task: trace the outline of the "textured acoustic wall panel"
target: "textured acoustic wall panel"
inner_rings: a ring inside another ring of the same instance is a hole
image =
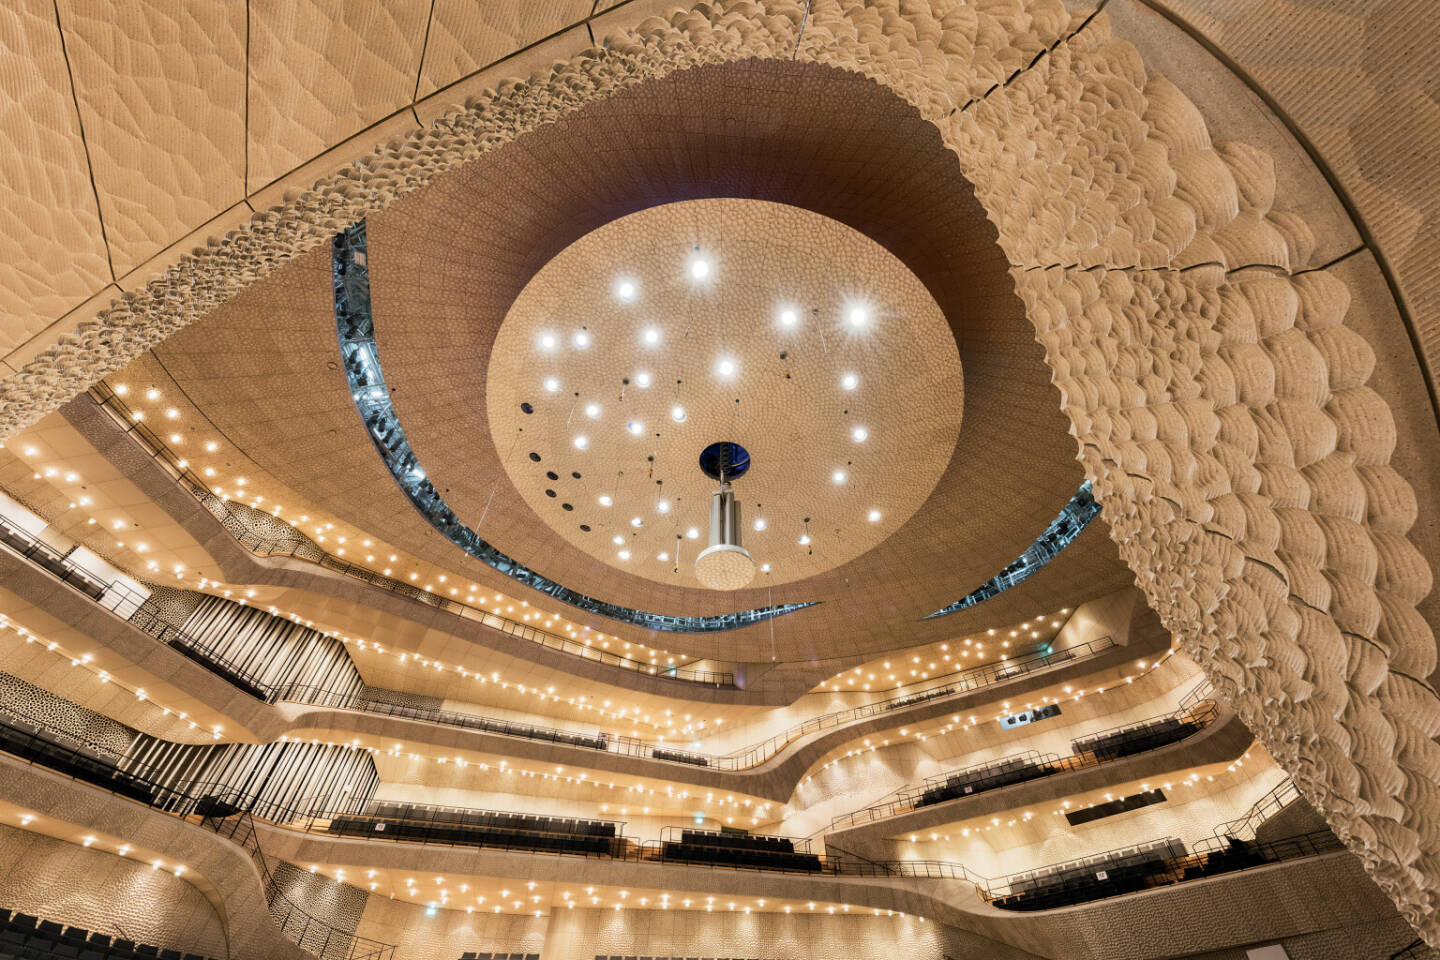
[[[204,223],[244,197],[245,49],[245,0],[217,0],[200,4],[175,0],[119,5],[67,0],[60,5],[60,17],[116,275],[121,277],[174,240]]]
[[[385,4],[366,4],[337,0],[250,0],[249,162],[248,190],[258,189],[334,144],[411,103],[430,5],[429,0],[398,0]]]
[[[1440,390],[1440,260],[1435,253],[1440,234],[1440,192],[1434,187],[1440,141],[1440,62],[1432,55],[1440,41],[1440,26],[1432,0],[1383,0],[1348,4],[1333,0],[1153,0],[1156,7],[1179,15],[1257,82],[1315,146],[1353,203],[1392,268],[1428,361],[1432,386]]]
[[[1173,84],[1147,73],[1135,48],[1111,37],[1103,14],[1082,28],[1057,0],[1001,0],[954,6],[812,4],[803,36],[799,3],[707,5],[611,38],[604,57],[582,54],[528,84],[508,87],[251,225],[249,230],[189,261],[145,296],[109,313],[105,321],[140,344],[154,343],[334,229],[492,146],[565,115],[581,103],[687,66],[761,56],[792,56],[862,71],[901,95],[940,127],[999,232],[1114,540],[1163,619],[1412,924],[1440,944],[1440,699],[1422,679],[1435,668],[1435,638],[1414,605],[1432,586],[1430,567],[1405,536],[1416,517],[1413,493],[1389,463],[1395,432],[1387,405],[1366,384],[1375,359],[1367,343],[1344,327],[1351,294],[1340,279],[1309,264],[1310,230],[1275,197],[1273,165],[1264,153],[1243,144],[1213,144],[1198,111]],[[65,399],[61,379],[32,374],[18,382],[43,409]],[[104,373],[116,354],[107,344],[75,338],[59,352],[80,367],[96,349]],[[10,407],[6,429],[25,415]]]
[[[478,3],[473,0],[435,0],[417,93],[423,97],[487,64],[500,59],[589,15],[594,0],[528,0],[522,3]]]
[[[85,153],[52,4],[49,0],[18,0],[0,8],[0,150],[6,158],[0,166],[0,350],[9,350],[40,331],[52,320],[85,300],[111,280],[94,194],[88,176]]]

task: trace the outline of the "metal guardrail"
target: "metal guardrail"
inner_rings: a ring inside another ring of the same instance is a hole
[[[288,807],[230,791],[223,785],[190,783],[174,789],[145,774],[119,770],[111,763],[0,720],[0,749],[26,762],[40,765],[209,828],[240,843],[255,856],[259,846],[252,818],[268,821],[278,828],[335,835],[331,828],[338,818],[364,816],[365,801],[357,800],[339,808],[313,809],[307,800]],[[478,842],[476,837],[455,833],[456,822],[431,817],[432,832],[391,837],[397,842],[509,849],[532,855],[555,855],[663,865],[839,877],[951,879],[972,882],[981,897],[993,903],[1013,894],[1020,881],[1034,881],[1034,872],[991,881],[958,863],[930,860],[874,861],[848,854],[837,856],[778,852],[774,858],[694,860],[676,854],[672,840],[637,841],[619,836],[592,849],[536,849],[535,836],[580,836],[574,834],[509,832],[520,842]],[[1198,844],[1194,853],[1171,859],[1147,874],[1146,888],[1326,852],[1342,847],[1333,834],[1325,831],[1262,844],[1247,842],[1237,855],[1231,841]],[[322,942],[339,946],[326,960],[392,959],[385,946],[332,927]],[[328,925],[290,904],[291,921],[281,921],[293,940],[296,928],[318,935]],[[380,830],[366,833],[367,839],[384,839]],[[1133,892],[1122,888],[1093,899]],[[394,817],[391,821],[402,824],[416,818]],[[261,873],[272,877],[266,864]],[[1088,860],[1104,861],[1104,854]]]
[[[645,757],[664,762],[732,771],[747,769],[763,763],[794,740],[808,734],[900,708],[940,700],[1061,665],[1090,658],[1114,646],[1110,636],[1058,651],[1038,652],[956,673],[920,690],[814,718],[790,727],[759,743],[725,755],[704,754],[672,745],[598,733],[591,739],[587,734],[526,725],[443,709],[407,707],[293,683],[280,688],[218,651],[216,643],[207,643],[154,615],[145,604],[147,599],[118,581],[104,584],[43,543],[0,519],[0,543],[63,579],[86,577],[87,595],[113,611],[123,603],[134,608],[127,620],[139,629],[183,653],[243,691],[268,703],[283,700],[391,715],[531,739],[565,741],[592,739],[609,752]]]
[[[396,946],[356,935],[312,916],[297,904],[280,886],[261,847],[251,814],[245,813],[225,819],[202,816],[200,823],[220,836],[238,844],[250,854],[260,871],[269,912],[285,936],[302,949],[326,960],[392,960]]]
[[[106,582],[75,563],[68,554],[63,554],[0,517],[0,544],[44,569],[53,576],[75,587],[91,599],[147,634],[177,649],[243,691],[261,700],[272,700],[275,688],[256,674],[218,651],[218,644],[205,642],[156,616],[147,606],[149,598],[118,580]]]
[[[91,396],[144,451],[189,494],[197,499],[243,547],[259,556],[299,559],[420,603],[455,614],[496,630],[587,660],[667,679],[716,687],[734,688],[734,672],[690,670],[679,666],[653,664],[619,655],[597,646],[552,633],[427,591],[352,563],[327,552],[311,541],[261,537],[253,531],[227,498],[216,495],[205,482],[168,449],[159,436],[134,416],[134,412],[102,382],[91,388]]]
[[[64,738],[86,744],[81,750],[40,734],[45,724],[16,712],[32,729],[19,726],[0,717],[0,750],[33,765],[38,765],[151,807],[206,826],[238,842],[256,862],[261,871],[267,904],[273,917],[290,940],[328,960],[392,960],[395,947],[355,935],[306,912],[278,887],[262,851],[252,823],[237,821],[227,827],[204,816],[196,807],[202,798],[167,786],[153,777],[121,769],[104,754],[111,752],[66,731]]]
[[[1031,750],[1009,756],[983,761],[927,778],[919,785],[898,790],[895,799],[832,818],[831,830],[847,829],[861,824],[894,817],[914,810],[1017,783],[1042,779],[1062,773],[1109,763],[1127,756],[1185,740],[1214,723],[1219,716],[1219,707],[1208,700],[1168,713],[1076,738],[1074,743],[1083,743],[1108,734],[1135,728],[1138,735],[1126,743],[1137,748],[1121,756],[1106,756],[1091,750],[1084,750],[1066,757]],[[968,775],[977,775],[971,792],[924,803],[926,795]],[[1178,738],[1168,735],[1169,731],[1145,731],[1144,727],[1167,719],[1196,724],[1195,728]],[[1021,777],[1012,776],[1017,770],[1028,774]]]
[[[793,741],[808,734],[908,706],[928,703],[1098,655],[1116,645],[1109,636],[1066,649],[973,668],[948,680],[944,685],[812,718],[757,743],[726,755],[705,754],[664,743],[653,743],[627,737],[537,727],[445,709],[396,705],[354,694],[340,694],[294,683],[280,690],[275,699],[375,713],[463,727],[504,735],[563,742],[594,741],[575,745],[684,765],[727,771],[748,770],[768,760]]]
[[[1389,956],[1388,960],[1433,960],[1437,955],[1436,951],[1427,944],[1423,938],[1418,938]]]

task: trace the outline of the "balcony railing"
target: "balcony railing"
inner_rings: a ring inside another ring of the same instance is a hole
[[[1101,750],[1081,749],[1066,757],[1032,750],[998,759],[989,760],[928,778],[919,785],[898,790],[894,799],[833,818],[831,830],[846,829],[1010,785],[1045,778],[1066,772],[1095,766],[1185,740],[1214,723],[1219,715],[1218,705],[1208,700],[1156,717],[1078,738],[1073,742],[1077,748],[1100,738],[1135,733],[1116,742],[1114,747]],[[1176,726],[1165,726],[1165,721],[1176,721]]]
[[[222,524],[243,547],[259,556],[301,559],[345,576],[423,604],[449,612],[497,630],[573,656],[661,678],[723,688],[735,687],[734,672],[692,670],[678,665],[659,665],[618,655],[596,645],[555,634],[471,606],[378,573],[329,553],[307,539],[265,538],[255,533],[227,498],[215,494],[201,477],[188,468],[144,422],[136,419],[133,411],[102,382],[91,388],[91,396],[155,462]]]
[[[839,877],[955,879],[973,882],[980,897],[1006,909],[1042,909],[1063,904],[1037,900],[1036,891],[1054,888],[1059,877],[1064,904],[1076,903],[1341,849],[1341,844],[1328,830],[1267,843],[1244,842],[1235,838],[1202,842],[1187,854],[1179,841],[1162,841],[1164,856],[1149,856],[1156,844],[1106,854],[992,881],[958,863],[926,860],[874,861],[848,854],[817,856],[799,852],[743,858],[687,859],[690,850],[677,855],[672,838],[640,842],[617,835],[591,845],[567,846],[553,838],[589,836],[581,832],[509,830],[510,838],[477,831],[466,817],[486,813],[458,808],[427,808],[429,815],[366,813],[375,804],[360,797],[336,807],[310,801],[284,806],[216,784],[192,783],[169,787],[142,765],[123,771],[92,748],[77,749],[0,718],[0,751],[202,825],[238,842],[256,857],[267,880],[267,899],[282,895],[263,860],[252,818],[259,818],[283,829],[347,837],[356,817],[389,823],[421,825],[422,830],[388,830],[371,825],[366,840],[505,849],[531,855],[553,855],[661,865]],[[292,939],[303,935],[307,949],[318,940],[330,960],[390,959],[390,946],[359,938],[306,914],[285,897],[288,904],[276,918]],[[1138,850],[1142,869],[1110,884],[1106,864],[1121,862]],[[1063,885],[1073,871],[1075,885],[1067,890]],[[434,811],[451,810],[444,818]]]
[[[307,685],[291,684],[278,691],[277,700],[374,713],[467,728],[500,735],[558,742],[607,752],[717,770],[736,771],[753,768],[779,753],[785,746],[805,735],[904,707],[950,697],[1095,656],[1115,645],[1107,636],[1069,649],[977,667],[948,679],[944,685],[816,717],[793,726],[761,742],[724,755],[709,754],[683,748],[677,744],[654,743],[623,736],[542,727],[445,709],[394,704],[351,693],[337,693]]]

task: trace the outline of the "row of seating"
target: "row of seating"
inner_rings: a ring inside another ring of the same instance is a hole
[[[631,956],[617,956],[595,955],[595,960],[743,960],[743,958],[704,958],[658,957],[653,957],[643,956],[639,957]]]
[[[536,953],[529,953],[479,952],[479,953],[467,951],[462,954],[460,960],[540,960],[540,955]]]
[[[155,803],[158,787],[118,769],[114,761],[89,750],[65,744],[43,727],[14,717],[5,717],[0,723],[0,750],[41,766],[148,804]]]
[[[707,757],[691,753],[660,748],[652,748],[651,753],[652,758],[706,767],[710,765]]]
[[[538,833],[481,826],[427,822],[395,821],[377,817],[347,815],[333,818],[327,829],[333,835],[441,844],[528,850],[541,852],[577,854],[591,856],[617,857],[623,853],[624,840],[612,837],[555,833]]]
[[[1275,862],[1278,858],[1256,843],[1229,837],[1221,849],[1190,856],[1178,840],[1165,841],[1149,849],[1109,862],[1094,862],[1084,874],[1070,870],[1030,882],[1012,881],[1010,895],[994,901],[995,906],[1012,910],[1031,911],[1078,904],[1158,886],[1163,886]]]
[[[1056,772],[1057,766],[1055,760],[1041,760],[1037,754],[1030,754],[993,761],[960,771],[947,777],[943,782],[927,788],[915,802],[914,807],[918,808],[1001,787],[1044,777]]]
[[[751,834],[739,831],[705,831],[688,829],[682,831],[682,843],[695,845],[764,851],[790,853],[794,852],[794,842],[791,838],[777,836]]]
[[[1188,855],[1185,846],[1179,839],[1169,838],[1143,845],[1112,851],[1018,875],[1010,880],[1010,895],[994,901],[997,907],[1015,910],[1038,910],[1099,899],[1174,882],[1169,866],[1169,861]]]
[[[1071,745],[1076,754],[1092,753],[1099,761],[1107,761],[1149,750],[1185,739],[1203,727],[1201,722],[1170,716],[1074,740]]]
[[[755,869],[815,873],[822,872],[822,862],[815,854],[786,852],[780,850],[722,847],[667,841],[662,846],[662,857],[665,861],[708,864]]]
[[[3,908],[3,921],[0,925],[0,955],[27,960],[208,960],[201,956],[172,950],[92,932],[76,926],[63,924]]]
[[[539,815],[382,801],[372,801],[363,812],[369,816],[399,821],[414,821],[450,825],[478,826],[499,829],[541,833],[572,834],[603,837],[615,837],[617,824],[612,821],[552,817]]]

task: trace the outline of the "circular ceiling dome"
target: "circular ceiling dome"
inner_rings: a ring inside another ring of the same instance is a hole
[[[830,218],[792,206],[756,200],[704,199],[659,205],[613,221],[576,240],[538,271],[511,306],[496,338],[487,375],[487,414],[506,472],[529,506],[560,535],[603,563],[667,584],[699,587],[693,561],[706,546],[712,481],[695,466],[703,450],[720,437],[744,446],[756,464],[736,487],[745,546],[759,566],[761,584],[800,580],[846,563],[886,539],[926,501],[952,457],[963,414],[963,386],[959,352],[945,317],[924,286],[899,260],[864,235]]]

